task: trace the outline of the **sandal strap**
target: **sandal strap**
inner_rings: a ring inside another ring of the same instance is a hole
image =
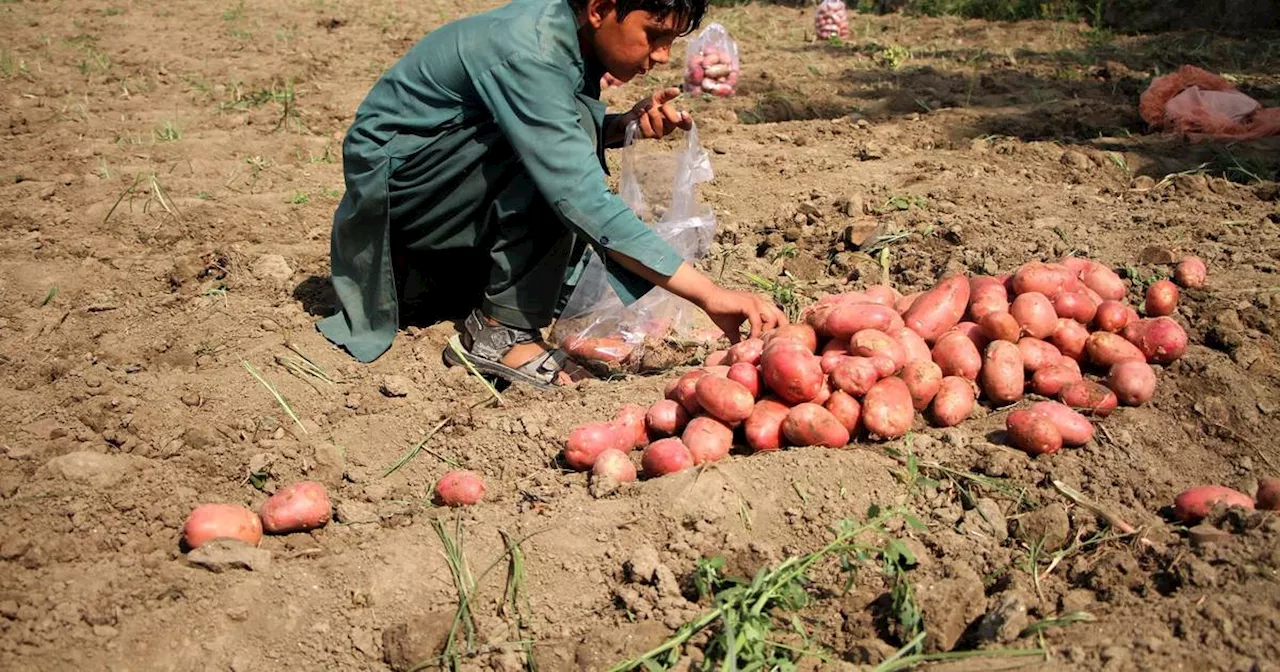
[[[515,345],[542,341],[541,334],[535,330],[525,330],[502,325],[494,325],[489,323],[478,310],[474,310],[465,320],[463,346],[475,356],[499,362]]]
[[[531,360],[516,368],[517,371],[530,375],[547,382],[553,382],[557,374],[563,370],[567,355],[564,351],[558,349],[548,351],[544,354]]]

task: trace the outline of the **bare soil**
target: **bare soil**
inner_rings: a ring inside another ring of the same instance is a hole
[[[1195,33],[1114,36],[1075,25],[854,16],[846,44],[814,43],[808,10],[751,6],[712,12],[741,42],[744,72],[737,99],[690,102],[718,174],[702,195],[716,206],[720,235],[703,267],[732,286],[749,287],[745,272],[793,282],[800,299],[886,280],[908,293],[956,270],[993,273],[1075,252],[1125,270],[1136,287],[1187,252],[1208,261],[1209,288],[1185,293],[1178,314],[1193,342],[1184,360],[1162,370],[1154,402],[1106,418],[1094,443],[1034,461],[1002,444],[1004,409],[983,409],[963,427],[942,431],[920,425],[907,441],[733,457],[710,468],[593,494],[586,477],[559,468],[561,441],[575,424],[609,418],[622,403],[655,401],[674,372],[596,383],[543,395],[513,387],[495,409],[478,381],[440,362],[453,323],[407,327],[386,357],[363,367],[328,345],[312,324],[333,309],[327,283],[330,218],[342,188],[340,137],[375,77],[429,29],[493,2],[65,2],[0,2],[0,409],[0,667],[17,670],[404,669],[436,653],[458,603],[433,520],[462,527],[468,562],[480,581],[477,641],[465,669],[604,669],[659,642],[707,608],[689,586],[697,559],[721,554],[740,575],[823,546],[840,520],[864,517],[871,504],[910,507],[929,529],[892,528],[919,556],[910,578],[928,628],[930,649],[1046,648],[1032,664],[1049,669],[1276,670],[1280,521],[1268,514],[1225,513],[1212,519],[1225,538],[1198,544],[1168,516],[1173,496],[1188,486],[1214,482],[1252,493],[1260,478],[1280,475],[1280,364],[1277,359],[1280,238],[1276,142],[1197,146],[1147,133],[1135,109],[1148,77],[1189,62],[1231,75],[1264,104],[1280,104],[1276,35],[1233,37]],[[179,527],[194,505],[217,500],[257,507],[274,488],[304,477],[329,485],[339,520],[320,531],[264,539],[270,565],[214,572],[190,563],[178,547]],[[834,560],[814,568],[815,602],[802,616],[831,667],[879,663],[904,643],[885,606],[889,584],[870,566],[846,595]],[[484,475],[488,501],[458,513],[431,506],[428,492],[452,462]],[[506,570],[501,532],[523,541],[527,630],[500,607]],[[1127,537],[1057,492],[1057,479],[1144,531]],[[673,66],[605,96],[616,108],[682,76]],[[927,468],[915,481],[891,451],[1004,483],[1000,490]],[[292,343],[337,382],[299,379],[277,363]],[[1019,638],[1025,625],[1083,610],[1094,618]],[[852,243],[875,228],[905,235],[872,256]],[[289,418],[245,363],[274,385],[300,419]],[[388,476],[387,469],[443,420],[415,458]],[[993,669],[991,660],[946,669]]]

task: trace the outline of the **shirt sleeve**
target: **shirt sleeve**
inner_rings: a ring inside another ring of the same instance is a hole
[[[560,68],[533,56],[515,55],[500,64],[472,76],[478,94],[529,173],[538,190],[567,223],[598,246],[624,254],[665,277],[673,275],[684,260],[679,253],[651,229],[615,194],[608,189],[596,152],[595,141],[583,128],[567,74]],[[636,290],[638,277],[626,277],[616,289]],[[611,274],[633,275],[606,261]]]

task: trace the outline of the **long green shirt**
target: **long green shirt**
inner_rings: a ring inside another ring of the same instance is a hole
[[[342,311],[319,322],[320,331],[364,362],[375,360],[391,346],[399,321],[395,280],[392,276],[389,179],[399,164],[425,150],[444,156],[437,173],[414,186],[429,196],[453,177],[518,159],[538,191],[560,218],[544,225],[570,228],[598,249],[618,251],[662,275],[672,276],[684,259],[608,189],[600,152],[605,105],[598,100],[598,71],[584,59],[578,40],[576,16],[566,0],[516,0],[509,5],[445,25],[426,36],[378,80],[360,106],[342,147],[347,191],[335,215],[331,250],[333,282]],[[609,282],[625,305],[634,302],[653,287],[648,281],[606,260]],[[582,125],[582,105],[590,108],[595,137]]]

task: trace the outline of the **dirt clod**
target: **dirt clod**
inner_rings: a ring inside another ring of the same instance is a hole
[[[443,652],[454,620],[454,614],[443,612],[432,612],[389,627],[382,632],[383,660],[396,672],[407,672]]]
[[[261,572],[270,567],[272,555],[270,551],[252,546],[240,541],[219,539],[204,544],[190,551],[187,555],[188,562],[215,573],[236,569],[242,569]]]
[[[1017,523],[1016,538],[1028,546],[1040,545],[1041,550],[1048,552],[1056,552],[1064,546],[1069,537],[1070,521],[1065,507],[1057,503],[1052,503],[1022,516]]]

